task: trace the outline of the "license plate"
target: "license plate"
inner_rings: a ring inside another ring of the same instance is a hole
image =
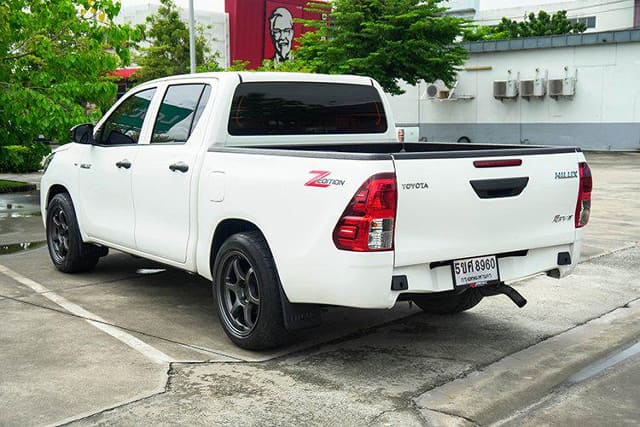
[[[453,261],[452,270],[453,270],[454,282],[456,287],[472,287],[483,286],[493,282],[499,282],[498,262],[496,256],[486,256]]]

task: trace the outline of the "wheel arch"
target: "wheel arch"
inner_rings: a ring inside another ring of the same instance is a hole
[[[266,237],[259,227],[252,222],[247,220],[236,218],[228,218],[219,222],[213,234],[213,235],[210,247],[209,266],[212,277],[213,275],[213,269],[215,260],[217,256],[218,252],[222,245],[228,238],[234,234],[247,231],[257,231],[264,237],[267,242],[267,246],[269,246]]]
[[[64,183],[57,182],[49,186],[46,193],[46,198],[41,197],[41,203],[45,203],[42,211],[43,217],[43,221],[46,221],[46,216],[50,202],[57,194],[67,194],[75,211],[76,219],[84,242],[86,236],[84,232],[83,220],[80,207],[76,203],[76,199],[73,194],[77,195],[73,189],[73,187]]]
[[[318,305],[312,304],[292,304],[289,300],[283,285],[279,277],[279,270],[275,258],[273,259],[275,271],[280,292],[281,306],[285,327],[288,330],[305,329],[321,325],[320,309]],[[249,231],[257,231],[264,238],[268,250],[273,254],[271,247],[267,238],[260,228],[252,222],[244,219],[234,218],[229,218],[219,222],[214,232],[210,248],[210,255],[209,266],[212,278],[215,282],[214,266],[215,260],[222,245],[228,238],[237,233]]]
[[[49,187],[46,200],[46,206],[47,208],[52,199],[55,195],[63,193],[67,193],[71,197],[70,191],[63,185],[61,184],[54,184]]]

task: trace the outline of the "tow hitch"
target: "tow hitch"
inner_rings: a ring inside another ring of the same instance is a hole
[[[482,296],[491,296],[501,294],[508,296],[518,307],[522,308],[527,304],[527,300],[517,291],[513,288],[505,284],[501,283],[496,285],[477,288]]]

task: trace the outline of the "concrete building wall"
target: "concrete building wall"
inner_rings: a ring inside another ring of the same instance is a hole
[[[634,9],[637,4],[637,0],[574,0],[568,1],[546,0],[449,0],[447,4],[452,14],[466,17],[473,20],[480,25],[495,25],[504,17],[516,20],[522,20],[524,16],[532,12],[537,13],[541,10],[552,13],[566,9],[568,18],[583,18],[595,16],[596,20],[595,28],[588,28],[588,32],[608,31],[632,28],[634,24]]]
[[[201,10],[195,10],[194,15],[197,24],[204,26],[204,34],[212,53],[219,52],[219,57],[218,62],[223,66],[228,66],[228,26],[226,13]],[[116,22],[120,23],[141,24],[146,24],[146,18],[151,15],[157,13],[159,5],[149,3],[122,7],[120,13],[117,18]],[[188,22],[188,10],[184,8],[179,8],[180,15],[183,21]]]
[[[640,36],[637,42],[602,44],[554,48],[473,53],[458,76],[458,83],[452,100],[428,99],[425,83],[407,89],[407,94],[390,97],[396,123],[406,126],[420,126],[420,137],[425,137],[430,141],[455,141],[464,136],[474,142],[567,145],[577,145],[588,149],[611,150],[640,150]],[[574,97],[553,99],[547,95],[543,98],[526,100],[519,96],[515,99],[501,101],[493,97],[493,81],[510,79],[510,70],[512,79],[533,79],[538,76],[551,78],[577,77]]]

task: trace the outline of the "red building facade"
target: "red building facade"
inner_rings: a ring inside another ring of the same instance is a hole
[[[317,19],[321,18],[318,13],[312,13],[304,10],[309,0],[225,0],[225,9],[229,17],[230,59],[231,64],[235,60],[249,61],[249,68],[255,68],[261,65],[264,59],[272,59],[276,61],[284,61],[291,57],[290,53],[295,45],[294,39],[298,37],[305,31],[302,25],[293,21],[300,18],[307,19]]]

